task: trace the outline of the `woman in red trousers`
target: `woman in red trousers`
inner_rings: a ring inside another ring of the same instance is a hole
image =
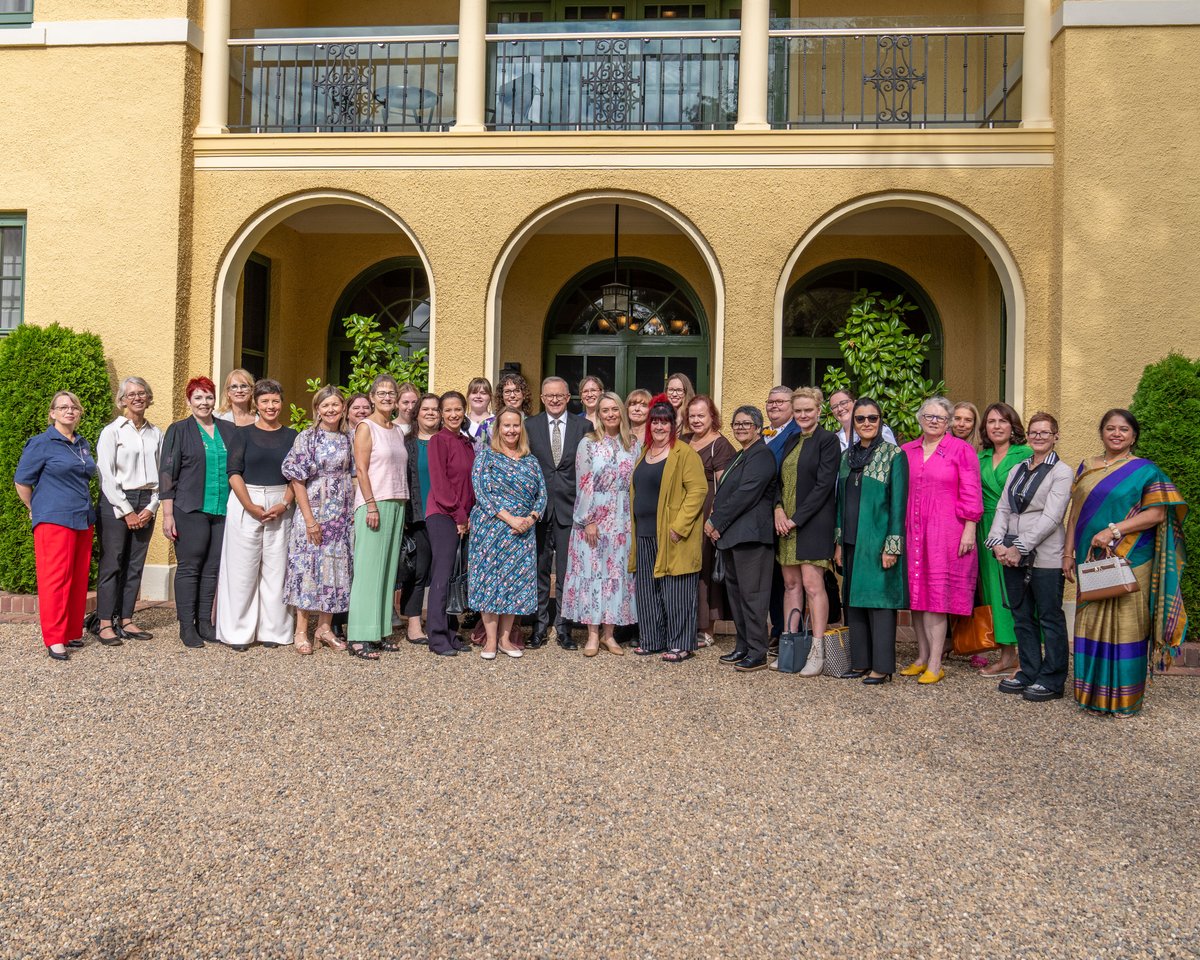
[[[32,438],[25,446],[13,479],[18,495],[31,513],[38,587],[38,606],[43,639],[51,659],[63,661],[69,659],[68,648],[83,647],[82,633],[96,513],[92,506],[89,482],[97,470],[88,441],[75,433],[83,411],[77,396],[67,391],[58,391],[51,400],[48,430]]]

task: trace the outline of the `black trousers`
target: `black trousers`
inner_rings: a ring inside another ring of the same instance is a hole
[[[560,525],[552,519],[536,523],[535,531],[538,569],[537,574],[538,604],[535,632],[544,633],[551,624],[550,576],[552,567],[555,575],[557,600],[552,622],[561,637],[565,637],[567,629],[561,615],[561,599],[566,573],[571,527]]]
[[[845,623],[849,630],[851,668],[855,670],[871,670],[881,674],[891,674],[895,672],[895,648],[897,611],[893,609],[881,609],[850,606],[845,606]],[[855,546],[843,544],[843,570],[845,597],[850,596],[855,557]],[[864,558],[864,562],[879,562],[878,558]]]
[[[430,542],[423,522],[413,525],[409,532],[416,545],[416,552],[414,560],[414,575],[411,579],[403,581],[401,585],[401,614],[406,617],[422,617],[426,593],[430,580],[432,553]]]
[[[460,541],[455,521],[449,516],[434,514],[426,518],[426,532],[431,549],[428,595],[428,613],[426,623],[429,649],[436,652],[462,647],[450,625],[446,609],[449,583]]]
[[[100,618],[106,620],[132,619],[140,589],[146,555],[154,528],[154,518],[142,529],[130,530],[123,517],[116,517],[111,503],[101,493],[98,512],[100,525],[101,553],[98,567],[97,612]],[[140,513],[149,503],[152,497],[152,490],[138,490],[128,492],[127,498],[135,513]]]
[[[175,548],[177,563],[174,588],[178,621],[185,624],[211,624],[221,557],[225,516],[196,512],[175,511],[174,517],[177,533]]]
[[[755,659],[766,657],[769,640],[767,624],[768,609],[771,597],[771,568],[774,561],[772,544],[747,543],[724,549],[725,567],[725,588],[731,614],[736,630],[736,649]]]
[[[1068,668],[1068,636],[1063,607],[1064,576],[1060,568],[1031,568],[1028,586],[1025,582],[1026,569],[1004,567],[1003,571],[1006,590],[1013,617],[1018,646],[1019,670],[1017,678],[1028,684],[1039,684],[1054,692],[1063,692]]]
[[[772,640],[777,641],[785,626],[785,616],[783,608],[784,600],[784,589],[781,566],[777,562],[773,562],[769,603],[769,611],[771,627],[770,634]]]

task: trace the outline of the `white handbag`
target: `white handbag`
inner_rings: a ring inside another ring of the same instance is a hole
[[[1077,567],[1078,599],[1084,601],[1102,600],[1138,592],[1140,588],[1132,569],[1127,559],[1109,552],[1103,557],[1094,560],[1089,550],[1088,559]]]

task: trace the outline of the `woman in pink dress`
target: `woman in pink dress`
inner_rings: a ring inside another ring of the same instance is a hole
[[[909,485],[906,527],[908,578],[913,624],[918,644],[918,658],[901,672],[903,676],[919,676],[918,683],[931,684],[943,679],[942,660],[949,614],[968,615],[972,614],[978,567],[975,552],[975,528],[983,513],[981,478],[978,457],[971,445],[947,432],[954,412],[949,401],[938,396],[924,402],[918,415],[923,436],[902,446],[909,462]]]

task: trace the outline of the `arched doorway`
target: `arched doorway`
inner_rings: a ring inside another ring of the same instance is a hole
[[[660,393],[670,373],[685,373],[701,392],[707,392],[709,344],[707,322],[699,298],[683,277],[664,265],[649,260],[625,258],[614,276],[612,262],[594,264],[576,274],[561,290],[549,310],[545,328],[545,370],[565,379],[574,391],[585,374],[599,376],[607,388],[624,396],[636,387]],[[615,281],[630,289],[629,304],[606,303],[603,287]]]
[[[376,317],[383,332],[398,328],[403,330],[409,353],[428,348],[430,343],[431,291],[427,276],[420,260],[414,257],[398,257],[381,261],[364,270],[349,283],[339,298],[331,317],[328,336],[328,383],[345,384],[349,381],[353,348],[342,322],[345,317],[357,314]]]
[[[932,300],[921,286],[903,271],[881,262],[869,260],[842,260],[829,263],[808,272],[788,288],[783,306],[782,382],[793,387],[822,385],[827,370],[842,365],[842,355],[835,335],[845,322],[857,291],[864,289],[879,293],[885,300],[901,296],[918,308],[905,315],[905,322],[915,335],[930,335],[928,358],[923,373],[928,379],[941,379],[943,351],[942,327]]]

